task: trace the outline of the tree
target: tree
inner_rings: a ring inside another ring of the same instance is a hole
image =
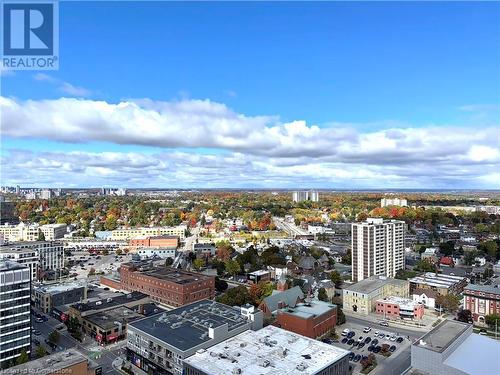
[[[173,265],[174,261],[175,260],[171,257],[167,257],[169,258],[166,258],[165,262],[165,266],[168,267]]]
[[[223,303],[230,306],[240,306],[244,305],[248,303],[254,303],[246,287],[244,286],[239,286],[234,288],[229,289],[221,296],[217,298],[217,302]]]
[[[234,260],[232,260],[230,259],[224,263],[226,272],[230,275],[233,276],[240,272],[240,267],[239,263]]]
[[[403,269],[397,270],[395,278],[397,279],[404,280],[415,277],[417,274],[417,272]]]
[[[339,289],[342,285],[343,281],[342,277],[338,271],[335,270],[330,273],[330,280],[335,284],[335,288]]]
[[[200,271],[205,265],[205,261],[202,259],[195,259],[193,262],[193,267],[196,269],[194,270]]]
[[[440,252],[445,256],[450,256],[453,254],[454,248],[455,245],[453,241],[446,241],[448,242],[441,243],[439,246]]]
[[[118,256],[122,254],[122,250],[121,249],[117,249],[116,251],[116,255],[118,255]]]
[[[360,362],[361,365],[363,370],[369,368],[367,367],[375,366],[377,363],[375,355],[372,353],[370,353],[367,357],[363,358]]]
[[[108,249],[104,249],[102,252],[102,255],[109,255],[109,250]]]
[[[482,243],[479,247],[482,250],[493,260],[496,260],[497,256],[498,246],[496,241],[487,241]]]
[[[450,294],[444,295],[438,294],[435,300],[435,304],[439,307],[445,309],[445,310],[453,313],[453,312],[457,311],[460,305],[461,301],[460,297],[454,295],[449,293]]]
[[[56,344],[58,343],[60,338],[60,333],[56,330],[54,330],[49,334],[48,339],[51,343]]]
[[[39,231],[38,238],[37,237],[38,241],[45,241],[45,236],[43,232],[41,231]]]
[[[45,347],[46,346],[40,345],[36,347],[36,352],[35,350],[36,356],[37,358],[41,358],[45,356],[47,353],[47,351]]]
[[[500,314],[492,314],[485,316],[485,322],[490,328],[491,329],[496,329],[500,323]]]
[[[213,259],[212,262],[212,267],[216,269],[217,271],[217,275],[222,277],[225,271],[225,263],[216,259]]]
[[[226,291],[228,287],[228,283],[226,281],[222,280],[218,277],[216,277],[215,280],[215,287],[218,292],[222,292]]]
[[[329,300],[326,290],[326,289],[322,287],[318,291],[318,299],[321,301],[325,301],[325,302]]]
[[[95,275],[95,271],[96,272],[95,268],[91,267],[88,273],[88,276],[92,276]]]
[[[421,272],[435,272],[435,267],[433,263],[428,259],[424,259],[416,262],[414,269]]]
[[[345,323],[346,321],[345,314],[343,312],[342,307],[341,309],[338,305],[337,307],[337,325],[340,325]]]
[[[470,310],[464,310],[462,309],[458,311],[457,316],[457,320],[462,322],[471,323],[472,323],[472,314]]]
[[[346,253],[342,256],[342,264],[349,265],[351,265],[352,261],[351,256],[351,251],[349,248]]]
[[[23,350],[20,355],[16,358],[16,365],[19,365],[25,363],[29,361],[29,357],[26,351],[27,350]]]

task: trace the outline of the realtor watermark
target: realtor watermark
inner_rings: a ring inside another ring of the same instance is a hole
[[[2,69],[11,70],[57,70],[59,66],[59,10],[57,1],[43,1],[1,0],[2,37],[2,52],[1,63]]]

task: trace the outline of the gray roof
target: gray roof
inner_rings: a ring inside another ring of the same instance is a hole
[[[379,276],[375,275],[377,276],[372,276],[349,286],[345,286],[344,289],[350,291],[364,294],[368,294],[382,287],[387,284],[399,285],[402,286],[409,283],[407,282],[409,281],[390,278],[383,276]]]
[[[295,307],[298,299],[303,299],[304,295],[300,287],[296,286],[282,292],[273,291],[273,294],[263,299],[263,301],[271,312],[278,310],[279,303],[281,302],[290,307]]]
[[[315,267],[314,265],[317,261],[314,257],[310,256],[305,256],[307,257],[302,257],[299,262],[298,266],[303,269],[314,269]]]
[[[490,285],[481,285],[473,284],[469,284],[463,289],[465,290],[469,290],[487,293],[500,294],[500,288]]]

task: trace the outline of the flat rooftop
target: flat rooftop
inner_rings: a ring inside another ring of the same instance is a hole
[[[415,343],[413,345],[436,352],[441,353],[460,336],[468,330],[472,326],[469,324],[452,320],[445,320],[422,337]]]
[[[185,363],[210,375],[255,374],[278,375],[310,375],[315,374],[348,355],[349,351],[272,326],[268,326],[257,331],[247,331],[213,346],[207,350],[196,354],[186,359]]]
[[[442,274],[431,273],[427,273],[422,276],[413,277],[408,280],[410,283],[426,285],[437,287],[448,288],[464,280],[465,277]]]
[[[12,367],[2,371],[2,374],[10,374],[14,375],[25,374],[42,374],[63,373],[69,367],[82,362],[87,362],[87,358],[80,352],[74,349],[71,349],[53,354]]]
[[[146,271],[140,272],[145,275],[163,280],[178,284],[187,284],[210,279],[211,277],[201,274],[168,267],[160,267],[156,268],[152,268]]]
[[[126,307],[121,306],[117,308],[110,310],[99,312],[85,316],[84,319],[104,329],[104,330],[108,330],[116,326],[116,321],[129,323],[133,321],[137,320],[143,317],[143,316]]]
[[[0,271],[10,271],[20,269],[27,268],[27,266],[20,264],[14,261],[6,260],[0,260]]]
[[[408,282],[404,280],[395,279],[376,275],[362,280],[354,284],[345,287],[344,289],[350,291],[364,294],[368,294],[382,287],[387,284],[391,284],[395,285],[404,286]]]
[[[75,303],[70,306],[82,312],[94,310],[97,311],[110,308],[119,306],[131,303],[135,301],[139,301],[148,297],[147,295],[139,292],[134,292],[127,294],[110,294],[109,297],[83,303]]]
[[[42,293],[51,294],[55,294],[64,292],[84,287],[85,286],[78,282],[72,282],[74,283],[58,284],[44,285],[34,286],[33,288],[34,290]]]
[[[336,305],[329,303],[321,301],[313,301],[309,303],[300,303],[296,305],[296,306],[292,308],[288,307],[280,310],[280,312],[297,316],[306,319],[313,317],[320,316],[332,310],[337,308]]]
[[[240,310],[214,301],[207,300],[203,300],[179,308],[158,314],[133,322],[129,326],[145,333],[165,343],[182,351],[188,350],[203,343],[211,340],[208,333],[210,327],[215,328],[227,324],[229,332],[239,328],[249,323],[247,319],[241,315]]]

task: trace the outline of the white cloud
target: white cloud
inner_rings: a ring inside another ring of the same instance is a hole
[[[123,145],[156,146],[170,151],[152,155],[125,152],[111,153],[107,152],[93,153],[74,152],[66,153],[32,153],[22,150],[10,152],[3,161],[8,181],[28,180],[37,181],[60,177],[60,173],[67,175],[67,181],[77,181],[85,185],[96,185],[102,179],[138,186],[175,183],[179,186],[299,186],[304,183],[314,186],[405,187],[499,187],[500,183],[490,182],[500,168],[500,129],[499,125],[482,128],[478,127],[432,126],[417,128],[392,122],[389,128],[364,132],[357,130],[356,124],[333,123],[322,127],[299,120],[282,124],[277,116],[247,116],[234,111],[223,104],[210,101],[189,99],[168,102],[143,99],[122,101],[118,103],[81,99],[34,100],[22,101],[10,98],[0,97],[0,108],[2,116],[2,135],[8,137],[4,147],[8,148],[8,138],[34,138],[71,143],[106,142]],[[208,154],[199,148],[217,150],[222,156]],[[192,152],[175,152],[175,148],[192,149]],[[38,76],[39,81],[51,78]]]
[[[70,83],[51,76],[47,74],[43,73],[38,73],[33,76],[34,80],[41,82],[47,82],[56,86],[57,86],[58,90],[65,94],[76,97],[88,97],[92,95],[92,91],[82,87],[74,85]]]

